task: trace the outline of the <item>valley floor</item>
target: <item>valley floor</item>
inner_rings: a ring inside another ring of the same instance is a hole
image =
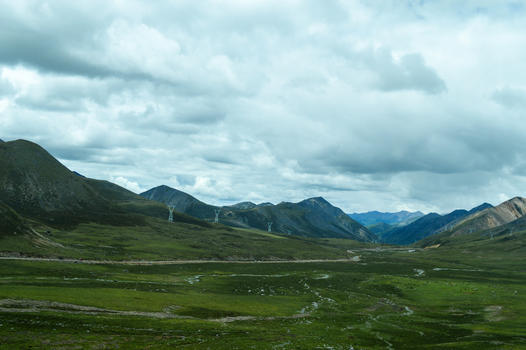
[[[153,262],[146,264],[101,262],[94,264],[60,260],[38,261],[4,259],[0,261],[0,349],[35,348],[64,349],[157,349],[172,348],[195,349],[427,349],[526,349],[526,267],[520,256],[494,254],[479,256],[462,251],[418,250],[384,250],[364,249],[357,252],[361,260],[330,261],[276,262],[269,264],[238,262]]]

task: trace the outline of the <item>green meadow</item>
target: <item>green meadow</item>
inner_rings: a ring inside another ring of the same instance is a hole
[[[526,270],[521,254],[498,251],[477,255],[465,249],[372,249],[357,246],[352,253],[361,258],[342,262],[207,263],[154,265],[92,264],[60,262],[0,260],[0,349],[34,348],[65,349],[160,349],[171,348],[196,349],[526,349]]]
[[[18,254],[45,257],[107,260],[169,260],[200,259],[217,260],[292,259],[332,259],[349,257],[348,249],[360,247],[373,247],[372,243],[364,243],[343,239],[319,239],[271,233],[254,229],[241,229],[193,220],[197,223],[176,222],[171,224],[164,220],[146,217],[142,217],[146,222],[140,225],[118,226],[93,223],[82,223],[72,228],[62,229],[50,227],[37,222],[31,223],[34,228],[33,234],[0,236],[0,254],[9,255]]]

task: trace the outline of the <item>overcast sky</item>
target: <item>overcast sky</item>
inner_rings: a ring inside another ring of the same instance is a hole
[[[311,196],[322,196],[348,212],[374,210],[393,211],[402,209],[447,212],[456,208],[470,208],[485,201],[495,204],[517,195],[526,195],[526,1],[393,0],[363,1],[259,1],[22,1],[0,0],[0,138],[7,140],[22,138],[39,143],[71,169],[90,177],[111,180],[137,193],[165,183],[213,204],[228,204],[244,200],[259,202],[298,201]]]

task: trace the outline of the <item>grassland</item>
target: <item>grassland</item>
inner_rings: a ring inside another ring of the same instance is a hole
[[[179,222],[171,224],[165,220],[143,217],[146,223],[142,225],[116,226],[93,223],[84,223],[70,229],[57,229],[35,222],[31,225],[34,229],[33,234],[24,234],[0,236],[0,254],[7,255],[19,254],[28,256],[74,258],[108,260],[174,260],[197,259],[222,260],[329,259],[350,257],[346,250],[352,248],[373,246],[370,244],[341,239],[317,239],[275,234],[253,229],[237,229],[221,225],[203,223],[207,225]]]
[[[30,348],[71,349],[146,349],[182,348],[195,349],[505,349],[526,349],[526,267],[522,254],[502,250],[486,251],[481,255],[463,249],[377,249],[347,247],[360,261],[303,263],[213,263],[166,265],[85,264],[79,263],[0,260],[0,349]],[[343,243],[335,240],[325,242],[328,247]]]

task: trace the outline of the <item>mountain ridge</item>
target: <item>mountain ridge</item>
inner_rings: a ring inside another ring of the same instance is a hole
[[[262,203],[256,206],[242,202],[236,205],[219,207],[207,204],[184,192],[169,187],[165,185],[161,185],[139,194],[143,197],[175,206],[177,210],[204,220],[212,221],[215,215],[215,210],[220,209],[219,219],[221,223],[231,226],[245,228],[255,228],[263,230],[268,230],[268,224],[272,222],[271,228],[273,232],[310,237],[326,237],[349,238],[361,241],[375,241],[377,237],[360,224],[347,216],[342,210],[334,206],[321,197],[312,197],[296,203],[282,202],[276,205],[269,203]]]
[[[411,244],[427,237],[445,230],[449,225],[467,216],[486,209],[490,204],[485,203],[469,210],[461,209],[457,209],[447,214],[443,215],[436,213],[430,213],[416,220],[408,225],[402,227],[398,227],[385,233],[381,236],[381,240],[386,243],[395,244]]]
[[[84,222],[95,222],[116,225],[145,225],[144,216],[159,217],[166,217],[167,213],[166,207],[158,203],[147,200],[128,190],[110,182],[82,177],[71,171],[56,159],[43,148],[37,144],[26,140],[17,140],[0,143],[0,197],[3,203],[20,216],[31,218],[56,227],[71,227]],[[177,216],[182,220],[197,221],[189,216]]]
[[[484,210],[472,213],[456,223],[450,230],[453,236],[494,228],[510,223],[526,215],[526,198],[516,196],[493,207],[484,208]]]
[[[396,212],[382,212],[374,210],[372,211],[357,213],[358,212],[347,214],[352,218],[360,223],[365,226],[369,226],[380,223],[383,223],[391,225],[396,224],[400,225],[405,225],[410,223],[415,220],[424,215],[422,212],[418,211],[412,212],[404,210]]]

